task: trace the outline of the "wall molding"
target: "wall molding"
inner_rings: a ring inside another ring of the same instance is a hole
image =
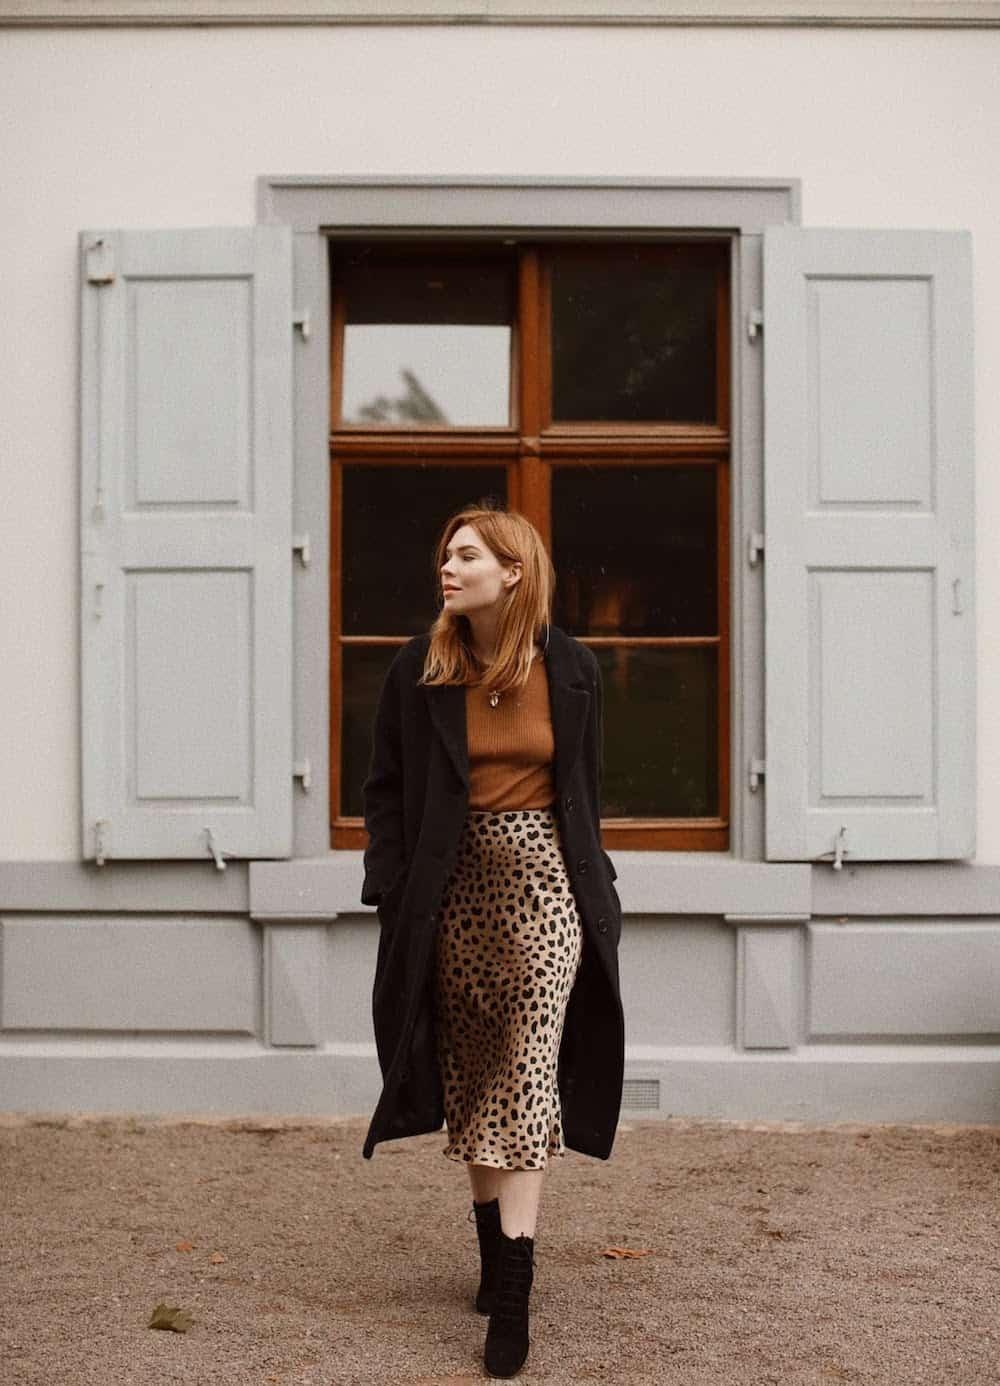
[[[0,0],[0,26],[40,26],[299,25],[361,25],[680,26],[934,27],[939,28],[1000,27],[999,0],[647,0],[644,4],[623,0],[463,0],[332,0]]]
[[[836,872],[829,864],[750,862],[722,854],[621,851],[613,852],[625,916],[718,916],[734,927],[747,924],[787,925],[822,918],[1000,918],[1000,865],[954,862],[859,863]],[[363,852],[347,849],[288,861],[229,862],[225,872],[184,862],[110,862],[101,869],[90,863],[41,861],[0,862],[0,918],[24,914],[85,913],[153,915],[193,913],[244,915],[262,924],[325,922],[341,917],[374,917],[374,911],[360,903]]]

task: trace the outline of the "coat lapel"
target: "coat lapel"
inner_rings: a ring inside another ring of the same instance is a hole
[[[466,709],[465,686],[453,684],[428,686],[422,685],[428,700],[431,718],[438,735],[444,746],[464,787],[468,789],[470,783],[467,744]]]
[[[552,626],[545,655],[555,750],[554,780],[557,794],[561,794],[581,749],[591,698],[588,686],[578,671],[569,637],[559,628]],[[433,724],[464,787],[468,790],[470,782],[467,739],[465,687],[458,685],[424,687]]]

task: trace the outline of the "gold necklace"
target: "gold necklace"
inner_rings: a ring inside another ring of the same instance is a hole
[[[495,687],[488,695],[488,701],[491,708],[495,709],[500,703],[502,695]],[[533,660],[538,657],[537,651],[533,656]]]

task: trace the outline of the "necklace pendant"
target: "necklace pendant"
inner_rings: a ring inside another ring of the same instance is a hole
[[[498,705],[500,700],[500,695],[498,691],[494,690],[489,694],[489,702],[491,707],[495,709]]]

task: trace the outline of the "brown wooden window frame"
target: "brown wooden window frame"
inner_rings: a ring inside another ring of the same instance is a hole
[[[340,424],[345,305],[336,273],[331,273],[330,383],[331,427],[329,437],[330,489],[330,843],[333,848],[363,848],[367,839],[361,818],[340,815],[342,649],[348,645],[403,645],[410,636],[345,636],[342,631],[341,592],[342,477],[344,464],[380,466],[443,465],[460,456],[463,467],[506,465],[508,504],[530,517],[552,552],[551,476],[555,469],[593,461],[603,466],[704,465],[714,469],[717,525],[717,634],[703,636],[577,637],[590,648],[716,646],[719,815],[699,818],[603,818],[601,839],[607,848],[728,852],[730,844],[730,506],[731,434],[730,238],[718,235],[674,235],[639,244],[621,236],[538,240],[501,238],[471,242],[378,238],[350,242],[402,254],[472,256],[508,251],[517,264],[517,301],[512,326],[511,413],[516,422],[506,427],[368,427]],[[551,314],[548,265],[554,255],[596,255],[612,247],[652,257],[716,254],[716,418],[714,423],[553,423],[551,416]],[[330,243],[332,256],[346,249],[343,240]]]

